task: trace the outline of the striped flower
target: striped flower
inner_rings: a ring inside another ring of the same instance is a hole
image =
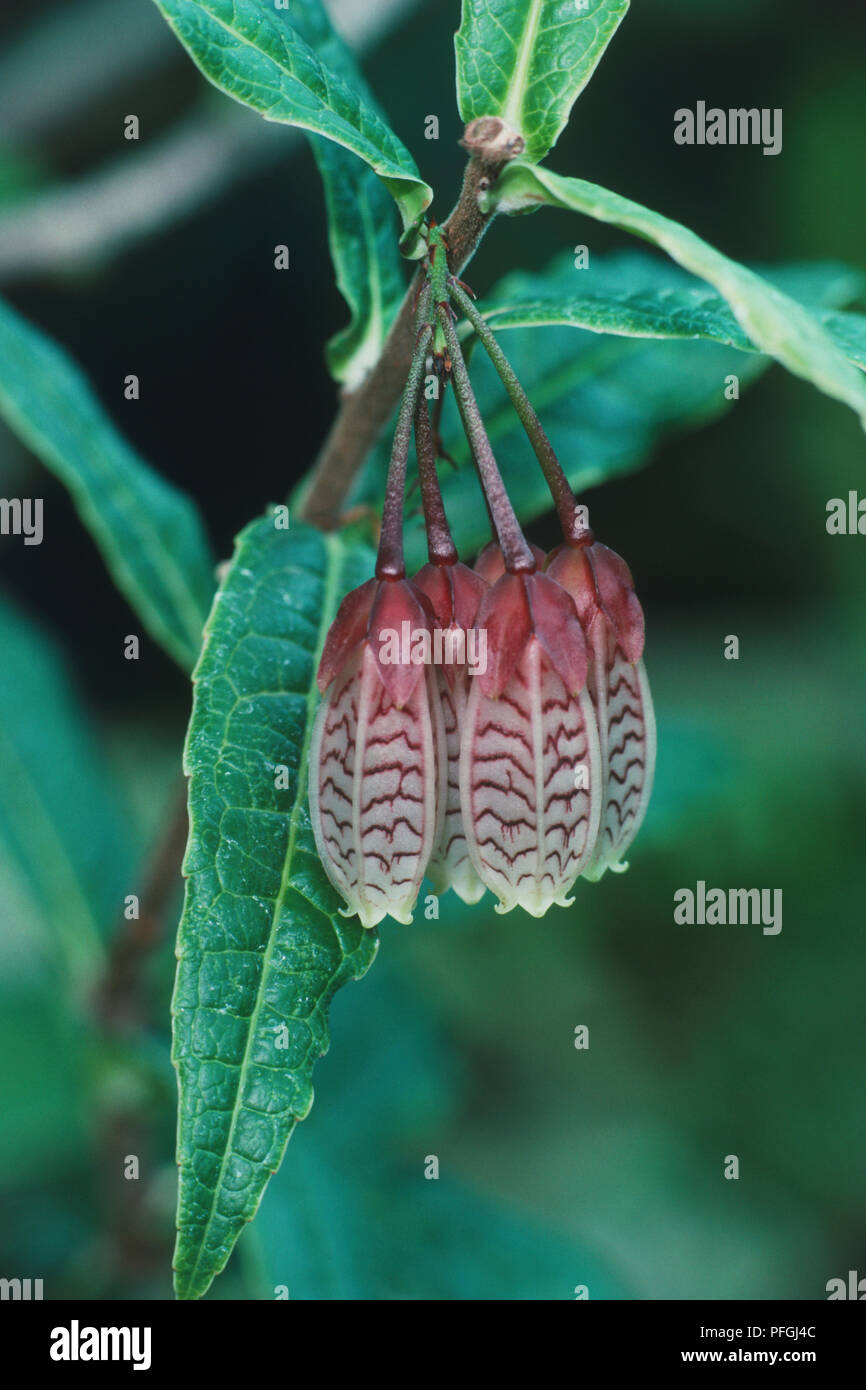
[[[431,610],[425,597],[406,579],[374,579],[346,596],[328,635],[318,673],[319,688],[325,693],[314,727],[310,752],[310,811],[317,847],[327,875],[347,903],[346,916],[357,912],[364,927],[375,927],[387,914],[408,924],[432,850],[439,839],[445,802],[444,732],[440,702],[432,668],[424,663],[424,642],[431,637]]]
[[[601,764],[593,707],[584,687],[587,673],[586,645],[572,599],[557,583],[541,573],[507,573],[484,595],[475,624],[487,633],[488,669],[472,679],[462,735],[460,778],[462,813],[469,852],[479,879],[499,897],[498,912],[521,906],[538,918],[553,904],[568,905],[568,890],[588,863],[595,843],[601,810]]]
[[[594,540],[587,532],[587,543],[563,546],[550,560],[546,573],[572,594],[587,640],[589,651],[588,687],[598,722],[604,793],[600,827],[596,849],[582,873],[590,880],[599,880],[608,868],[618,873],[629,867],[623,859],[644,818],[652,788],[656,751],[655,717],[642,655],[644,644],[644,618],[628,566],[616,553]]]
[[[469,905],[483,897],[485,888],[474,869],[467,845],[462,817],[459,778],[461,740],[473,671],[479,669],[486,661],[486,649],[476,645],[475,618],[488,585],[476,573],[458,562],[445,564],[426,564],[415,577],[414,584],[429,600],[443,641],[444,659],[435,668],[438,694],[442,709],[447,767],[447,786],[442,831],[428,866],[428,873],[437,892],[444,892],[450,887]]]

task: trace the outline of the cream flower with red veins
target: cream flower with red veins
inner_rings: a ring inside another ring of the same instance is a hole
[[[587,685],[596,712],[601,750],[604,799],[598,841],[592,859],[583,871],[586,878],[598,881],[608,868],[619,873],[628,867],[623,858],[641,826],[651,795],[656,753],[655,716],[643,659],[644,619],[628,566],[615,552],[595,541],[588,531],[583,542],[564,546],[551,558],[546,572],[572,594],[588,641],[590,662]]]
[[[467,845],[462,817],[459,778],[461,735],[466,719],[466,708],[473,674],[486,664],[486,643],[479,643],[475,622],[479,606],[487,590],[485,581],[462,563],[427,563],[415,577],[414,584],[430,601],[442,642],[444,659],[436,668],[437,687],[442,709],[447,769],[447,786],[442,830],[428,867],[428,874],[437,892],[445,892],[450,886],[466,904],[477,903],[486,890],[474,869]]]
[[[317,847],[328,876],[347,903],[347,915],[357,912],[364,927],[374,927],[387,915],[409,924],[430,855],[439,835],[444,804],[444,731],[433,671],[412,658],[431,631],[431,611],[425,598],[406,580],[374,579],[346,596],[327,638],[318,674],[319,688],[326,692],[315,723],[310,752],[310,810]],[[404,658],[394,662],[395,643]]]
[[[507,573],[489,590],[480,607],[475,626],[487,632],[488,669],[471,680],[461,752],[460,779],[463,820],[470,854],[478,876],[499,897],[498,912],[521,906],[538,918],[553,904],[568,905],[567,892],[590,859],[598,830],[602,799],[601,762],[593,708],[585,689],[587,662],[585,641],[571,597],[545,574]]]

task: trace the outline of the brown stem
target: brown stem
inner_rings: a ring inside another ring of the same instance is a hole
[[[302,518],[325,530],[336,527],[344,498],[364,460],[391,415],[409,370],[413,352],[415,304],[423,270],[414,275],[377,363],[361,386],[351,392],[343,392],[336,419],[318,457],[299,510]],[[474,154],[467,163],[460,197],[443,228],[447,242],[449,269],[457,276],[474,253],[493,215],[482,213],[478,204],[479,194],[494,181],[506,161],[501,158],[494,162],[482,155]]]

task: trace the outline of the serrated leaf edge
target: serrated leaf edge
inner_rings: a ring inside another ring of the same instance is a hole
[[[307,697],[307,717],[300,752],[297,790],[290,817],[289,833],[278,895],[274,901],[268,943],[262,957],[261,986],[265,981],[273,949],[279,913],[289,887],[300,818],[307,795],[307,756],[310,745],[315,712],[319,698],[314,674]],[[183,1293],[175,1276],[175,1291],[178,1298],[189,1297],[196,1281],[216,1205],[216,1198],[224,1177],[240,1112],[245,1073],[248,1066],[264,990],[260,987],[256,1003],[250,1016],[244,1053],[241,1061],[235,1101],[228,1136],[214,1190],[214,1199],[205,1225],[198,1241],[198,1252],[195,1263],[184,1274]],[[342,542],[332,535],[322,535],[327,557],[324,590],[318,639],[313,661],[313,673],[317,670],[339,591]],[[305,1118],[312,1106],[314,1097],[311,1087],[310,1101],[303,1113],[296,1116],[289,1129],[278,1159],[277,1169],[282,1162],[296,1123]],[[195,1296],[201,1296],[225,1266],[233,1249],[233,1244],[226,1252],[221,1264],[216,1262],[206,1285]],[[250,1219],[255,1215],[265,1190],[265,1184]],[[209,622],[202,650],[201,662],[207,642]],[[375,950],[364,970],[368,969],[375,957]],[[185,768],[189,773],[185,751]],[[352,957],[347,955],[343,965]],[[181,1120],[179,1113],[179,1133]]]

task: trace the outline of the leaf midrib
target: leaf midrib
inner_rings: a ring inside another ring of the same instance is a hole
[[[376,145],[358,124],[353,123],[332,104],[312,89],[291,64],[292,55],[283,36],[283,42],[289,57],[289,62],[285,62],[254,43],[237,28],[214,13],[196,0],[192,0],[200,10],[243,48],[259,54],[274,64],[282,75],[303,88],[316,104],[319,112],[323,112],[337,121],[366,147],[374,149],[376,154],[390,169],[389,177],[397,181],[417,181],[414,175],[401,169],[392,155]],[[350,98],[354,95],[339,72],[330,73],[300,33],[292,27],[293,36],[307,48],[311,56],[319,65],[327,89],[334,80]],[[297,115],[293,115],[289,122],[282,122],[278,117],[278,123],[286,123],[321,134],[326,138],[332,138],[328,132],[312,125]],[[244,104],[243,99],[229,93],[236,100]]]
[[[707,318],[715,317],[716,323],[730,335],[735,331],[742,335],[736,343],[730,336],[722,341],[717,331],[696,330],[690,335],[672,328],[659,327],[635,331],[617,322],[612,316],[618,309],[637,315],[644,313],[648,319],[655,313],[661,319],[661,311],[646,305],[636,295],[630,300],[606,299],[600,296],[558,301],[538,299],[490,310],[485,316],[491,327],[501,331],[523,327],[565,326],[621,337],[636,337],[650,341],[686,340],[690,336],[704,340],[719,341],[743,351],[761,352],[747,337],[732,313],[728,312],[729,324],[724,322],[724,302],[720,296],[714,295],[702,304],[676,306],[675,313],[688,316],[705,314]],[[604,315],[611,315],[600,329],[594,325]]]
[[[544,0],[532,0],[520,41],[517,62],[509,87],[505,104],[501,113],[501,118],[513,126],[522,134],[521,123],[524,101],[527,89],[527,78],[543,9]]]
[[[315,652],[313,656],[312,677],[307,696],[307,714],[304,733],[299,755],[298,783],[289,823],[289,831],[280,885],[273,909],[267,945],[264,953],[256,1002],[250,1017],[246,1041],[238,1075],[238,1081],[229,1129],[206,1223],[200,1235],[195,1263],[186,1276],[185,1291],[193,1288],[202,1262],[229,1159],[232,1154],[237,1124],[243,1109],[242,1098],[264,993],[264,987],[273,952],[277,927],[291,882],[291,875],[299,822],[307,791],[307,757],[312,736],[313,717],[318,699],[316,674],[338,592],[342,546],[334,536],[323,536],[327,558],[322,609]]]

